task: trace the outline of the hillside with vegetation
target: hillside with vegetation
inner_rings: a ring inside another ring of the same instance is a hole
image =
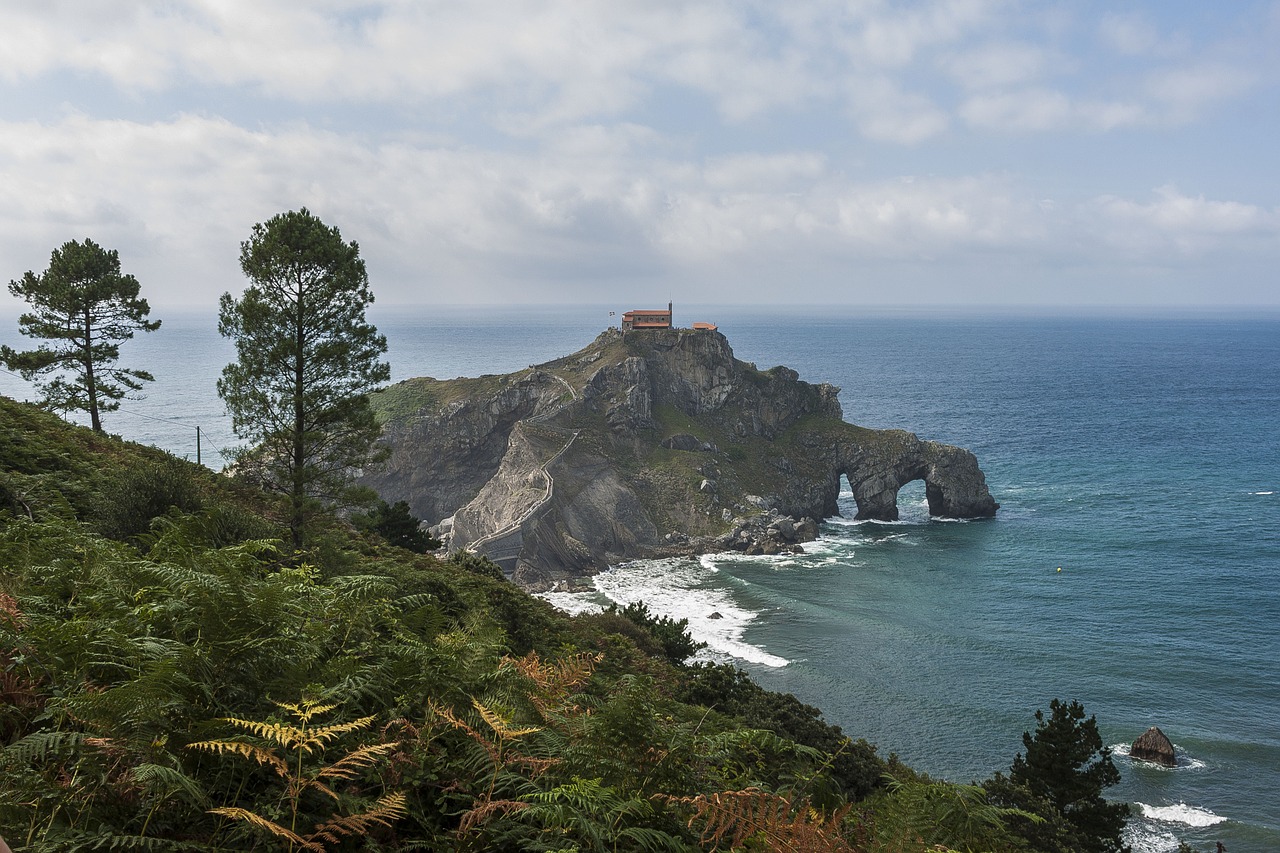
[[[515,587],[490,562],[467,554],[438,559],[388,521],[395,511],[318,519],[304,549],[291,549],[287,498],[143,447],[70,425],[35,407],[0,398],[0,834],[15,851],[83,850],[860,851],[1115,849],[1085,844],[1074,820],[1089,786],[1062,800],[1030,759],[1046,722],[1028,740],[1028,759],[992,781],[1004,806],[991,804],[984,789],[929,780],[823,721],[820,713],[791,696],[763,690],[733,666],[688,661],[694,648],[682,624],[653,616],[642,606],[571,618]],[[1070,776],[1099,755],[1065,754],[1051,772]],[[1068,719],[1054,737],[1074,743],[1077,726]]]

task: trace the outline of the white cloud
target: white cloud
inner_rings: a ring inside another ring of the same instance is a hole
[[[1162,107],[1169,120],[1183,122],[1195,119],[1206,109],[1220,102],[1236,98],[1248,90],[1256,80],[1255,74],[1242,68],[1215,62],[1206,62],[1193,65],[1173,67],[1150,73],[1145,84],[1146,94]]]
[[[1044,76],[1052,64],[1058,70],[1068,61],[1065,57],[1053,55],[1042,46],[1017,42],[995,42],[978,44],[941,58],[939,65],[965,89],[981,89],[1027,84]]]
[[[871,140],[914,145],[944,132],[949,124],[947,113],[922,94],[903,91],[891,78],[877,76],[851,80],[849,96],[852,115],[862,133]]]
[[[1156,189],[1152,201],[1142,202],[1107,195],[1094,200],[1092,207],[1098,218],[1099,237],[1108,243],[1132,252],[1150,253],[1170,250],[1185,254],[1199,254],[1218,250],[1245,249],[1251,244],[1280,245],[1280,208],[1266,209],[1256,205],[1230,201],[1208,200],[1202,195],[1189,197],[1170,184]]]
[[[1272,43],[1258,34],[1252,53],[1174,39],[1164,16],[1093,16],[1075,7],[974,0],[768,2],[764,0],[622,0],[608,4],[561,0],[459,3],[442,0],[181,0],[155,5],[122,0],[0,3],[0,119],[0,248],[12,262],[36,268],[61,241],[87,236],[117,247],[145,284],[204,301],[240,282],[236,252],[252,223],[304,204],[361,243],[377,285],[410,294],[426,280],[461,285],[466,298],[487,299],[509,291],[554,299],[569,282],[614,282],[679,275],[753,288],[797,262],[816,280],[834,280],[848,265],[916,263],[920,276],[970,263],[1052,264],[1066,252],[1122,263],[1235,248],[1254,258],[1275,259],[1274,208],[1160,192],[1152,199],[1133,200],[1136,190],[1167,180],[1218,191],[1195,176],[1203,155],[1176,133],[1224,102],[1275,90],[1266,63],[1244,64]],[[1156,175],[1132,158],[1095,169],[1048,154],[1086,133],[1097,158],[1130,158],[1145,145],[1184,146],[1188,170]],[[1203,126],[1197,139],[1231,131]]]
[[[1145,15],[1135,12],[1122,13],[1109,12],[1103,15],[1098,25],[1098,33],[1103,43],[1118,53],[1128,56],[1143,56],[1156,51],[1162,44],[1160,33]]]

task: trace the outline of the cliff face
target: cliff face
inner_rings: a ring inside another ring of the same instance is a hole
[[[763,371],[735,359],[725,336],[713,331],[667,330],[605,331],[585,350],[519,374],[473,380],[409,380],[374,397],[391,455],[385,467],[362,478],[390,501],[405,499],[416,514],[452,535],[451,548],[468,547],[491,556],[529,587],[600,570],[612,562],[639,557],[737,548],[780,549],[816,534],[818,519],[836,514],[841,476],[849,478],[861,518],[897,519],[897,490],[910,480],[923,479],[932,515],[971,518],[993,516],[997,508],[972,453],[898,431],[867,430],[843,422],[836,387],[806,383],[785,366]]]

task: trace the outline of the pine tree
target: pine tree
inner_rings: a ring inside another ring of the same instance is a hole
[[[132,275],[122,274],[118,254],[86,239],[82,242],[70,241],[52,252],[49,268],[40,276],[29,270],[21,280],[9,282],[10,293],[30,304],[32,311],[19,316],[19,331],[26,336],[48,342],[33,350],[18,352],[6,346],[0,349],[0,358],[28,381],[36,381],[47,406],[55,409],[87,411],[94,431],[103,432],[99,413],[117,410],[126,393],[140,390],[143,382],[155,380],[148,371],[115,367],[121,342],[132,338],[136,331],[153,332],[161,326],[160,321],[147,321],[150,310],[147,300],[139,298],[140,285]],[[37,380],[53,373],[49,382]]]
[[[1026,755],[1016,755],[1007,778],[998,773],[986,786],[993,802],[1024,809],[1046,818],[1042,826],[1027,826],[1025,834],[1041,850],[1063,849],[1083,853],[1117,853],[1126,849],[1120,838],[1129,809],[1126,803],[1107,803],[1101,792],[1120,782],[1120,774],[1111,759],[1109,748],[1104,747],[1094,716],[1085,717],[1084,707],[1077,700],[1067,703],[1053,699],[1047,719],[1043,710],[1036,711],[1036,733],[1023,732]]]
[[[238,300],[224,292],[220,302],[219,331],[235,340],[238,360],[225,368],[217,387],[232,416],[235,433],[253,444],[239,456],[259,470],[268,486],[290,496],[290,528],[295,548],[302,544],[306,522],[319,503],[338,503],[349,495],[349,470],[368,462],[379,428],[365,395],[390,378],[390,367],[379,358],[387,351],[386,341],[365,318],[365,308],[374,301],[357,243],[344,243],[337,228],[330,228],[303,207],[255,225],[250,239],[241,245],[240,264],[251,283]]]

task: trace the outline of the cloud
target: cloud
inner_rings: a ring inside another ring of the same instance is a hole
[[[1162,107],[1163,114],[1169,120],[1177,122],[1192,121],[1209,108],[1221,102],[1237,98],[1248,90],[1257,80],[1256,74],[1245,69],[1218,62],[1201,62],[1191,65],[1167,68],[1152,72],[1146,79],[1144,88],[1151,100]]]
[[[959,109],[961,117],[973,127],[1006,132],[1045,132],[1071,130],[1106,131],[1121,127],[1147,124],[1151,122],[1150,112],[1141,103],[1074,99],[1063,92],[1051,89],[1034,88],[1010,92],[975,95],[966,100]]]
[[[939,65],[965,89],[984,89],[1027,84],[1044,76],[1052,64],[1059,69],[1069,60],[1062,56],[1055,56],[1042,46],[1019,42],[987,42],[951,54],[940,59]]]
[[[1155,189],[1153,200],[1143,202],[1106,195],[1095,199],[1089,208],[1097,217],[1097,235],[1100,240],[1130,252],[1148,254],[1171,251],[1184,255],[1197,255],[1212,252],[1276,246],[1280,239],[1280,208],[1267,209],[1256,205],[1232,201],[1207,200],[1203,195],[1189,197],[1170,184]]]
[[[1179,137],[1176,129],[1233,100],[1273,91],[1266,34],[1238,36],[1247,49],[1230,50],[1204,36],[1171,36],[1168,20],[982,0],[743,2],[516,0],[501,4],[408,0],[177,0],[167,3],[49,1],[0,4],[0,129],[0,248],[16,269],[41,267],[53,245],[85,235],[120,249],[127,267],[175,301],[204,301],[240,283],[237,250],[252,223],[303,204],[360,242],[377,286],[409,298],[448,289],[452,299],[577,298],[641,281],[692,280],[695,287],[761,292],[803,266],[807,283],[841,283],[844,269],[880,264],[924,278],[967,266],[1052,267],[1068,254],[1121,265],[1239,250],[1244,258],[1275,260],[1274,209],[1237,202],[1195,170],[1203,155],[1190,144],[1233,131],[1205,125]],[[1155,143],[1179,169],[1170,176],[1131,158]],[[1086,133],[1097,162],[1066,162],[1060,153]],[[1220,202],[1167,189],[1137,198],[1171,176]]]
[[[1134,12],[1125,13],[1109,12],[1102,16],[1098,24],[1098,35],[1102,42],[1112,50],[1124,56],[1143,56],[1158,52],[1164,42],[1155,26],[1145,15]]]
[[[912,261],[933,265],[995,256],[1042,258],[1067,247],[1157,255],[1166,250],[1205,251],[1250,243],[1275,245],[1278,213],[1234,201],[1209,201],[1162,187],[1149,202],[1107,195],[1080,206],[1046,203],[1010,176],[921,177],[874,181],[850,181],[820,153],[800,151],[688,159],[647,128],[580,127],[555,146],[530,153],[471,150],[407,138],[387,140],[321,131],[303,124],[253,132],[216,118],[187,115],[153,125],[73,116],[53,126],[27,123],[0,126],[0,249],[40,269],[53,245],[86,235],[114,247],[158,302],[211,302],[219,291],[238,287],[237,248],[253,223],[304,204],[360,244],[376,284],[396,299],[494,300],[517,289],[530,299],[612,281],[656,280],[697,268],[719,281],[732,276],[744,291],[771,286],[782,259],[802,256],[831,275],[850,264]]]

